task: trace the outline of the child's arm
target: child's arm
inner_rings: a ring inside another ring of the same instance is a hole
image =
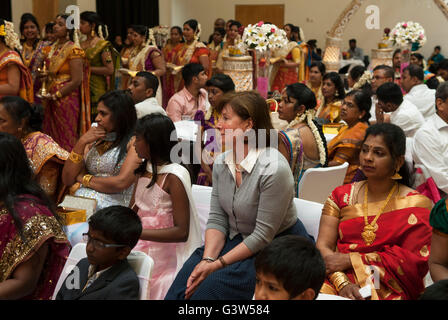
[[[189,234],[190,212],[190,207],[188,197],[182,182],[178,177],[172,174],[168,174],[163,189],[171,196],[173,211],[173,218],[174,226],[170,228],[160,229],[144,229],[140,237],[141,240],[160,242],[183,242],[187,241]]]

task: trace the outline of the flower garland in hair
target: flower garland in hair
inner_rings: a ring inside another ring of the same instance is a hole
[[[99,25],[98,30],[98,34],[99,38],[103,40],[105,39],[104,37],[102,25]]]
[[[308,125],[312,132],[314,137],[315,137],[319,152],[319,156],[320,162],[322,166],[325,165],[326,161],[326,150],[321,136],[317,127],[313,121],[313,120],[315,116],[315,110],[313,109],[309,109],[302,114],[297,116],[287,127],[287,129],[293,128],[297,125],[306,121],[307,125]]]
[[[370,71],[366,70],[364,73],[356,83],[354,84],[353,89],[354,90],[360,89],[366,84],[370,84],[372,79],[372,75]]]
[[[20,42],[19,36],[15,33],[14,28],[14,24],[11,22],[5,20],[5,24],[2,26],[4,29],[2,33],[4,33],[5,42],[6,46],[10,48],[11,49],[15,49],[22,50],[22,46]]]
[[[197,30],[195,36],[195,40],[199,40],[200,38],[200,37],[202,30],[201,24],[198,21],[198,25]]]
[[[156,43],[154,35],[154,30],[152,28],[148,28],[148,35],[149,33],[148,38],[146,44],[148,46],[157,44]]]

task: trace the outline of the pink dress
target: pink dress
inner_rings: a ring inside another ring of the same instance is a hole
[[[167,175],[165,176],[160,187],[156,182],[151,188],[147,188],[151,180],[149,178],[143,177],[138,180],[135,196],[135,203],[139,208],[138,213],[142,222],[143,229],[161,229],[174,227],[172,203],[170,195],[162,189]],[[151,276],[149,287],[149,300],[163,300],[175,277],[177,264],[176,251],[178,246],[184,246],[184,243],[165,243],[140,240],[137,244],[134,250],[143,252],[149,255],[154,261],[154,267]]]

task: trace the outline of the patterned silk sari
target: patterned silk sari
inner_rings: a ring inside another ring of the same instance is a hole
[[[363,287],[367,284],[372,272],[379,277],[379,284],[374,282],[374,288],[372,288],[372,300],[410,300],[417,299],[424,290],[424,278],[428,271],[428,260],[430,252],[431,234],[431,228],[429,224],[429,217],[432,204],[428,198],[414,191],[409,193],[405,196],[392,198],[377,221],[376,239],[370,246],[366,245],[361,236],[365,225],[362,204],[356,202],[357,194],[365,182],[359,182],[341,186],[335,189],[325,203],[322,214],[338,218],[339,222],[338,230],[339,234],[336,245],[338,253],[349,254],[353,268],[344,271],[349,278],[351,282]],[[384,204],[384,201],[368,203],[369,214],[368,221],[372,222],[375,216]],[[328,294],[337,294],[332,284],[327,278],[320,292]]]
[[[70,247],[69,243],[59,223],[48,208],[40,203],[38,199],[30,195],[24,195],[16,202],[15,209],[23,224],[23,235],[25,240],[20,236],[11,216],[5,207],[0,206],[0,283],[10,278],[18,265],[30,259],[34,255],[45,242],[48,246],[48,254],[35,291],[31,294],[23,299],[46,300],[50,300],[69,253]]]
[[[194,117],[194,121],[198,121],[201,123],[200,130],[200,136],[204,138],[204,134],[206,139],[203,148],[203,152],[205,151],[207,155],[207,160],[215,159],[220,152],[224,152],[223,148],[217,139],[221,136],[217,132],[216,124],[217,124],[219,116],[218,111],[210,112],[214,109],[212,106],[205,116],[202,110],[197,111]],[[198,177],[196,184],[201,185],[208,186],[212,186],[212,181],[207,181],[207,177],[202,167],[199,172]],[[213,169],[213,163],[208,165],[212,171]],[[201,145],[203,142],[201,140]]]
[[[25,137],[22,141],[29,160],[37,181],[47,195],[56,200],[60,190],[63,186],[60,180],[60,176],[63,165],[63,161],[67,160],[70,153],[63,149],[49,136],[40,132],[33,132]]]
[[[45,100],[45,113],[43,127],[43,131],[50,136],[64,149],[68,151],[72,150],[79,137],[83,134],[90,128],[91,120],[89,82],[90,84],[90,72],[88,64],[86,60],[84,51],[72,42],[67,42],[62,48],[55,51],[51,59],[47,59],[47,65],[49,65],[50,79],[49,89],[50,94],[54,94],[71,81],[70,59],[83,59],[83,77],[81,87],[74,90],[67,95],[54,101],[50,100]],[[46,47],[47,56],[51,47]]]
[[[27,67],[24,65],[20,56],[17,52],[10,50],[4,53],[0,58],[0,85],[7,84],[8,82],[8,64],[15,64],[19,69],[21,74],[20,81],[20,87],[18,96],[31,103],[35,102],[34,101],[33,92],[33,84],[31,75]],[[2,98],[1,94],[0,98]]]
[[[351,182],[359,166],[359,154],[362,142],[364,138],[368,125],[362,122],[358,122],[355,126],[349,129],[347,125],[341,129],[336,137],[331,140],[327,147],[328,151],[329,162],[332,161],[336,161],[341,164],[348,162],[349,166],[344,180],[344,184],[347,184]]]

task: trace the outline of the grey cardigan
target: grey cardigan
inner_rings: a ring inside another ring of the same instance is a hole
[[[243,236],[245,245],[255,254],[271,242],[275,236],[294,225],[298,219],[293,200],[294,196],[294,181],[289,163],[277,149],[267,147],[258,157],[251,173],[244,171],[242,184],[237,189],[233,175],[224,160],[229,151],[217,157],[213,167],[213,185],[209,218],[206,229],[216,229],[233,239],[238,233]]]

